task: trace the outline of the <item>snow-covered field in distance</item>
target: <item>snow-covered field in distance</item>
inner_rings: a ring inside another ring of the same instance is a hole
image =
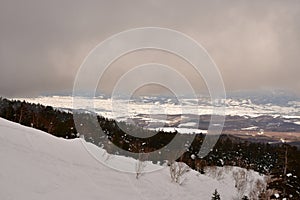
[[[94,101],[93,102],[97,113],[105,117],[119,119],[127,118],[129,116],[134,116],[138,114],[166,114],[173,115],[186,113],[183,111],[192,111],[188,114],[196,114],[201,115],[212,114],[212,104],[210,98],[205,97],[197,99],[183,99],[182,104],[179,104],[177,100],[165,97],[149,97],[145,96],[138,99],[133,99],[129,101],[123,100],[119,100],[114,103],[111,99],[100,96],[92,99],[86,98],[84,97],[76,98],[82,101],[82,105],[86,105],[86,102]],[[281,105],[274,103],[254,103],[250,98],[244,99],[240,98],[227,98],[225,101],[226,115],[250,116],[254,117],[262,115],[280,116],[288,118],[300,118],[300,101],[292,100],[283,105]],[[73,109],[73,101],[72,96],[39,96],[41,97],[29,98],[20,98],[17,100],[23,100],[34,103],[38,103],[52,106],[56,108],[67,109]],[[121,112],[112,113],[113,107],[115,105],[121,107],[116,109],[116,111],[123,111]],[[84,107],[82,109],[90,110],[94,108]]]
[[[183,183],[180,185],[171,181],[168,167],[163,168],[155,172],[142,174],[142,176],[137,180],[135,174],[129,173],[123,173],[112,169],[102,164],[86,150],[92,150],[95,155],[101,156],[105,155],[105,151],[81,139],[67,140],[61,138],[57,138],[47,133],[17,124],[0,118],[0,157],[1,161],[0,180],[0,200],[7,200],[17,199],[40,200],[66,199],[81,200],[83,199],[90,200],[130,199],[131,200],[164,200],[168,199],[179,200],[211,199],[211,196],[216,188],[219,192],[222,200],[241,199],[242,196],[251,194],[258,195],[256,186],[264,187],[265,182],[264,177],[253,171],[235,167],[211,168],[207,168],[207,174],[202,175],[197,172],[192,170],[185,175]],[[119,165],[135,164],[136,160],[120,156],[111,155],[109,160]],[[241,187],[235,187],[235,185],[241,185]],[[246,176],[247,179],[240,178]]]
[[[101,96],[91,99],[84,97],[77,97],[77,101],[82,102],[82,105],[86,105],[86,102],[92,102],[96,108],[86,107],[81,107],[81,109],[94,110],[98,114],[105,117],[115,119],[119,121],[126,121],[130,119],[141,122],[144,124],[151,123],[152,127],[150,128],[165,129],[167,124],[167,131],[175,128],[180,133],[196,133],[200,132],[204,133],[208,130],[202,130],[198,129],[197,123],[190,118],[189,114],[196,115],[208,115],[213,113],[213,108],[210,98],[206,97],[195,99],[183,98],[182,103],[180,105],[176,99],[165,97],[153,97],[145,96],[129,100],[129,102],[121,99],[114,101],[110,98]],[[300,124],[300,101],[298,98],[270,97],[267,98],[257,97],[248,98],[244,96],[232,96],[224,100],[226,105],[225,114],[227,115],[234,116],[255,117],[265,115],[284,118],[286,122],[290,121],[291,123]],[[42,97],[30,98],[21,98],[18,100],[24,100],[29,102],[52,106],[56,108],[71,112],[73,107],[73,100],[71,96],[40,96]],[[181,127],[172,127],[174,123],[174,119],[167,119],[166,115],[180,115],[183,114],[181,118]]]

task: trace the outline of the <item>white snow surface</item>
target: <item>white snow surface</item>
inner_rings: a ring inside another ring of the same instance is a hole
[[[158,127],[160,128],[151,129],[150,127],[150,130],[160,131],[169,132],[173,132],[177,131],[178,133],[185,134],[201,134],[199,133],[207,134],[208,132],[209,131],[205,130],[190,128],[185,128],[169,127]]]
[[[102,164],[87,151],[86,147],[92,149],[94,153],[102,155],[105,151],[81,139],[67,140],[55,137],[41,131],[19,125],[0,118],[0,200],[42,200],[64,199],[81,200],[109,200],[113,199],[148,200],[186,200],[211,199],[211,196],[216,188],[220,194],[222,200],[231,200],[241,196],[241,190],[236,188],[234,174],[240,171],[243,171],[248,174],[248,180],[243,188],[242,193],[249,194],[251,190],[248,188],[253,188],[257,181],[263,181],[264,177],[255,172],[235,167],[231,167],[217,168],[217,171],[209,169],[207,175],[202,175],[197,172],[192,170],[186,174],[184,182],[180,185],[171,181],[168,167],[163,168],[154,172],[142,174],[142,176],[137,180],[135,174],[121,172],[112,169]],[[136,161],[134,159],[118,156],[112,156],[112,161],[120,165],[125,165]]]

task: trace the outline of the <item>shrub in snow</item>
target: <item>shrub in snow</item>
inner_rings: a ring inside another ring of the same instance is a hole
[[[204,168],[202,168],[198,171],[202,174],[205,174],[205,172]]]
[[[224,170],[223,168],[219,168],[215,166],[210,166],[212,167],[207,167],[206,170],[210,177],[214,178],[218,180],[220,180],[224,178]]]
[[[201,159],[196,159],[195,162],[195,170],[200,172],[201,174],[205,174],[205,170],[204,169],[207,165],[206,161]]]
[[[245,196],[252,200],[256,200],[259,199],[259,195],[266,191],[266,187],[267,181],[266,183],[265,177],[260,176],[255,172],[251,170],[247,170],[242,168],[226,166],[224,167],[220,167],[213,166],[209,167],[206,167],[206,174],[211,177],[218,180],[226,179],[229,175],[232,180],[237,192],[237,194],[236,199],[240,200]],[[265,197],[266,195],[270,196],[268,191],[264,193]]]
[[[233,172],[233,177],[235,181],[235,186],[237,189],[240,197],[244,196],[246,192],[246,194],[248,194],[250,199],[258,199],[258,194],[260,194],[264,191],[266,187],[266,183],[263,180],[257,179],[256,180],[252,179],[251,173],[250,171],[246,171],[243,169],[239,169]],[[249,192],[248,184],[252,185],[251,186],[251,190]]]
[[[172,161],[172,162],[169,163],[170,169],[170,171],[171,181],[177,183],[181,185],[182,184],[184,180],[184,176],[190,169],[185,163]]]

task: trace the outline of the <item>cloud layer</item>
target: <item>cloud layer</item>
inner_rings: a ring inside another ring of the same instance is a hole
[[[244,0],[236,1],[232,0],[190,1],[169,0],[163,1],[142,1],[138,0],[126,1],[81,1],[77,0],[51,1],[22,1],[0,0],[0,95],[7,96],[34,95],[59,92],[71,92],[77,70],[87,54],[99,43],[111,35],[127,29],[146,26],[156,26],[174,29],[189,35],[205,47],[220,69],[227,90],[238,90],[268,88],[283,88],[290,89],[296,92],[300,91],[300,55],[300,2],[296,0],[280,1],[282,0],[248,1]],[[197,85],[197,77],[193,77],[193,72],[175,58],[157,53],[150,52],[137,56],[130,56],[122,62],[116,62],[105,79],[98,87],[109,90],[114,83],[120,71],[126,71],[126,67],[129,63],[134,64],[133,59],[139,64],[148,61],[167,62],[167,64],[180,65],[183,72]],[[200,91],[204,87],[202,83],[197,86]]]

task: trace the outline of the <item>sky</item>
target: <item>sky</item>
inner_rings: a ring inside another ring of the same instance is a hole
[[[146,1],[134,0],[86,1],[72,0],[32,1],[0,0],[0,96],[12,97],[40,95],[50,93],[71,93],[76,74],[84,59],[93,48],[101,42],[112,35],[128,29],[153,26],[177,30],[193,38],[205,48],[220,70],[227,91],[273,88],[287,89],[300,94],[300,55],[300,1],[296,0],[215,0],[205,1],[197,0],[191,1],[169,0],[160,1],[156,0]],[[121,75],[136,65],[149,62],[155,62],[167,64],[177,69],[189,79],[198,92],[206,89],[203,79],[194,74],[189,65],[175,56],[168,53],[148,50],[124,56],[111,65],[107,73],[100,82],[98,88],[109,93]],[[153,90],[163,90],[159,87]],[[145,87],[145,91],[152,90]]]

